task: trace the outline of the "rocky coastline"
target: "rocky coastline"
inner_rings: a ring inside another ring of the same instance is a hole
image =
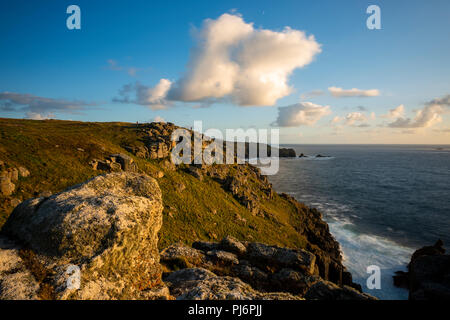
[[[117,172],[98,176],[86,182],[51,196],[31,199],[20,204],[13,212],[2,229],[0,237],[0,299],[280,299],[287,300],[310,299],[349,299],[366,300],[374,298],[361,292],[351,281],[351,276],[338,262],[337,257],[318,250],[314,253],[301,249],[292,249],[252,242],[242,242],[230,236],[219,242],[196,242],[190,247],[179,243],[171,245],[160,253],[158,249],[158,232],[161,228],[163,207],[161,191],[155,179],[143,174],[128,172]],[[67,282],[72,275],[68,271],[74,265],[79,272],[81,286],[71,288]]]
[[[178,127],[169,123],[153,123],[135,126],[111,124],[111,130],[122,130],[126,135],[112,147],[93,148],[94,141],[75,147],[75,153],[60,151],[66,163],[74,160],[73,171],[82,170],[93,177],[67,187],[56,193],[35,191],[35,198],[25,198],[24,192],[48,164],[37,169],[24,157],[5,160],[9,167],[27,167],[27,176],[17,180],[18,186],[14,192],[2,197],[27,199],[14,207],[0,232],[0,299],[319,299],[332,300],[349,299],[366,300],[375,298],[363,293],[343,264],[339,244],[331,234],[319,211],[308,207],[286,194],[277,194],[259,169],[249,164],[235,165],[175,165],[167,159],[174,145],[170,138],[171,132]],[[70,286],[74,273],[79,275],[78,285]],[[105,125],[92,128],[93,132],[104,132]],[[68,148],[68,140],[56,148]],[[55,122],[41,122],[44,126]]]

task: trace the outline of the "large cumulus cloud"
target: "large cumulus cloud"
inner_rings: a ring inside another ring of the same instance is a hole
[[[287,27],[281,31],[276,31],[255,28],[252,23],[245,22],[241,16],[233,14],[223,14],[218,18],[205,20],[202,27],[195,32],[196,44],[191,54],[186,71],[180,79],[171,84],[164,97],[158,97],[159,101],[208,102],[227,99],[240,106],[259,106],[274,105],[277,100],[291,93],[292,89],[288,83],[288,78],[295,69],[300,68],[310,63],[321,50],[313,35],[308,36],[302,31],[292,29]],[[149,95],[150,101],[154,97]],[[151,102],[146,105],[152,106]]]

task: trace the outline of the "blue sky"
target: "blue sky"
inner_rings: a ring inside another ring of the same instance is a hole
[[[152,121],[156,116],[183,126],[192,126],[194,120],[204,120],[204,127],[227,128],[244,127],[269,128],[277,119],[283,143],[450,143],[450,124],[446,97],[450,92],[449,72],[450,68],[450,1],[297,1],[73,1],[6,1],[0,3],[0,93],[6,92],[80,103],[80,110],[48,109],[47,115],[55,118],[88,121]],[[225,13],[239,16],[247,23],[252,23],[255,30],[263,29],[281,33],[286,26],[313,36],[322,49],[311,62],[290,72],[286,82],[293,89],[270,106],[240,106],[227,99],[203,108],[192,108],[199,103],[174,102],[164,110],[155,110],[148,106],[132,103],[113,102],[124,85],[138,82],[149,88],[154,87],[163,78],[175,83],[186,74],[186,66],[197,43],[191,29],[201,30],[205,19],[217,20]],[[362,90],[377,89],[379,94],[367,97],[337,97],[330,94],[328,87],[337,87],[347,90],[354,88]],[[76,3],[81,9],[81,30],[67,30],[66,25],[66,7]],[[366,26],[366,7],[376,3],[381,9],[381,30],[369,30]],[[0,109],[0,117],[24,118],[28,115],[24,106]],[[317,110],[329,105],[328,112],[323,112],[320,117],[301,122],[298,117],[300,111]],[[277,108],[299,104],[290,115],[298,118],[286,127],[281,120],[284,110]],[[393,125],[397,119],[386,115],[401,105],[403,112],[400,121]],[[425,109],[433,99],[439,99],[439,108]],[[308,92],[321,90],[321,95],[307,96]],[[426,112],[435,120],[421,119]],[[10,102],[4,94],[2,103]]]

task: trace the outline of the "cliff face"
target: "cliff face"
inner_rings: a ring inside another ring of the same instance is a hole
[[[142,125],[115,123],[84,123],[60,121],[36,121],[0,119],[1,125],[0,145],[3,156],[2,161],[13,167],[26,167],[29,171],[29,176],[18,179],[15,190],[11,195],[2,197],[3,203],[0,213],[5,221],[18,199],[22,201],[34,196],[51,194],[104,173],[129,171],[149,175],[157,179],[161,191],[163,224],[159,233],[158,248],[162,250],[177,242],[189,245],[199,241],[216,241],[229,235],[244,243],[258,242],[268,245],[306,251],[314,256],[312,275],[339,285],[357,286],[352,283],[351,276],[344,268],[338,244],[330,233],[328,227],[317,210],[309,208],[287,195],[275,193],[266,177],[262,176],[259,169],[250,165],[174,165],[168,159],[173,144],[170,140],[171,132],[178,127],[172,124],[155,123]],[[22,210],[43,210],[52,203],[36,199],[26,201],[18,207],[4,228],[4,232],[18,238],[23,246],[37,255],[46,236],[29,239],[13,232],[32,223],[29,217],[21,228],[18,223]],[[68,247],[52,248],[66,260],[65,252],[77,252]],[[71,242],[62,238],[50,244]],[[59,199],[57,194],[49,199]]]

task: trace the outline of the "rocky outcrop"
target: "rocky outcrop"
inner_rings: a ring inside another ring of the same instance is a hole
[[[23,166],[19,166],[18,168],[9,166],[4,162],[0,160],[0,196],[4,196],[6,197],[11,196],[14,192],[16,188],[15,182],[17,182],[20,176],[24,178],[29,176],[30,172]]]
[[[279,151],[279,157],[296,157],[296,153],[294,149],[290,148],[280,148]]]
[[[141,145],[128,145],[122,146],[128,151],[138,157],[146,159],[161,159],[166,158],[170,155],[170,151],[175,144],[171,139],[171,135],[174,130],[178,128],[178,127],[171,123],[155,122],[145,124],[138,124],[136,130],[137,130],[136,134],[141,137]]]
[[[95,159],[89,162],[93,170],[100,170],[112,172],[124,171],[133,172],[137,172],[137,166],[133,159],[129,156],[124,154],[112,154],[107,158],[103,160]]]
[[[375,298],[367,294],[360,292],[349,286],[340,287],[333,283],[328,281],[320,280],[312,285],[305,294],[305,298],[308,300],[375,300]]]
[[[316,256],[316,263],[319,270],[319,274],[324,280],[328,280],[339,285],[348,285],[357,289],[360,291],[361,289],[359,285],[352,282],[352,276],[345,268],[342,263],[342,258],[339,244],[331,234],[328,224],[323,220],[320,212],[314,208],[309,208],[295,200],[292,196],[282,193],[281,196],[292,203],[296,207],[297,213],[297,217],[300,223],[297,231],[308,239],[306,250],[312,253]]]
[[[270,293],[282,299],[298,298],[319,299],[323,298],[336,300],[343,299],[373,299],[373,297],[363,294],[348,286],[340,286],[324,280],[320,277],[315,255],[305,250],[283,248],[260,243],[246,242],[241,242],[231,237],[227,237],[220,242],[195,242],[191,248],[180,243],[174,244],[161,252],[161,262],[167,270],[164,280],[171,289],[171,293],[179,299],[201,299],[205,297],[216,299],[227,296],[226,290],[236,291],[235,296],[240,296],[246,299],[258,297],[262,299],[268,298],[270,296],[257,296],[262,292]],[[253,288],[257,293],[248,291],[247,286]],[[216,291],[212,294],[210,286],[215,286]]]
[[[412,256],[409,264],[407,273],[399,271],[394,278],[394,284],[398,286],[407,288],[409,291],[409,300],[450,300],[450,255],[446,255],[443,246],[443,242],[439,240],[432,246],[426,246],[415,251]]]
[[[169,122],[154,122],[146,124],[141,124],[137,125],[137,133],[141,138],[142,143],[138,145],[124,145],[123,147],[128,151],[139,157],[147,159],[161,159],[168,158],[172,150],[176,144],[176,141],[173,141],[171,136],[174,130],[179,129],[183,129],[189,132],[192,138],[194,135],[194,131],[181,128]],[[250,152],[251,146],[255,150],[257,155],[259,155],[260,145],[259,143],[243,143],[235,141],[232,145],[234,148],[233,153],[236,159],[238,150],[242,148],[244,154],[239,156],[244,159],[248,159],[251,157]],[[210,143],[215,141],[221,149],[221,153],[225,154],[227,149],[227,141],[221,141],[205,137],[202,133],[197,133],[198,137],[202,139],[202,150],[204,150]],[[279,148],[278,151],[279,157],[296,157],[296,153],[294,149],[290,148]],[[271,146],[267,145],[264,148],[268,157],[272,154],[272,150]]]
[[[269,200],[273,198],[274,194],[271,183],[268,181],[267,177],[262,175],[260,169],[248,164],[244,164],[242,165],[224,165],[202,166],[197,166],[196,169],[201,176],[208,176],[221,184],[223,189],[231,193],[237,201],[241,203],[245,207],[255,216],[265,216],[266,214],[259,204],[264,200]],[[256,185],[256,188],[249,188],[251,184]]]
[[[168,290],[161,282],[161,270],[157,245],[158,239],[157,235],[162,223],[162,196],[158,185],[154,179],[142,174],[121,172],[99,176],[47,198],[38,198],[25,201],[15,209],[2,229],[2,234],[22,246],[23,250],[31,250],[35,261],[47,272],[45,283],[51,287],[52,297],[56,299],[148,299],[168,297]],[[14,286],[14,282],[2,277],[0,291],[10,298],[35,297],[32,293],[24,293]],[[17,258],[12,249],[2,248],[0,265],[7,263],[4,257],[13,255],[20,271],[27,260]],[[80,286],[69,285],[69,280],[79,281]],[[74,272],[79,274],[79,279],[70,279]],[[25,272],[22,276],[28,279],[30,275]]]
[[[319,274],[324,279],[333,282],[339,285],[347,285],[355,288],[361,290],[360,286],[352,281],[352,276],[345,268],[342,263],[342,258],[339,244],[331,234],[327,223],[323,221],[321,213],[315,209],[307,207],[299,202],[294,198],[286,194],[281,194],[281,196],[291,203],[295,208],[297,212],[295,215],[299,222],[296,228],[299,234],[303,236],[308,240],[306,249],[315,255]],[[231,165],[191,166],[198,176],[203,177],[208,176],[221,184],[223,189],[231,193],[235,199],[250,211],[253,215],[270,219],[276,219],[270,215],[270,213],[265,211],[261,205],[263,201],[273,199],[275,192],[272,187],[266,176],[262,175],[260,169],[245,163],[244,165]]]
[[[226,276],[218,276],[208,270],[201,268],[187,268],[171,273],[165,280],[171,290],[171,294],[175,296],[178,300],[299,300],[302,298],[287,293],[277,292],[266,293],[255,290],[249,285],[240,280],[239,278]]]

